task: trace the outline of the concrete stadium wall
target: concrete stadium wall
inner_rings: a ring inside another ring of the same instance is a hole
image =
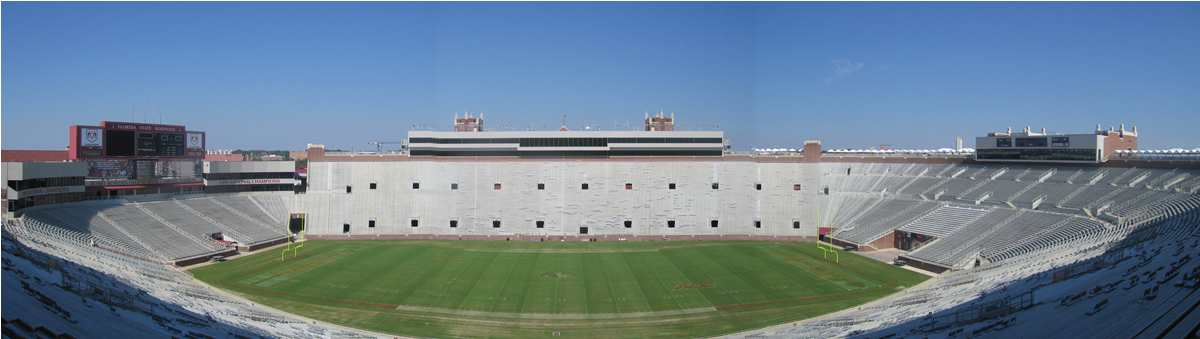
[[[706,162],[566,161],[558,160],[538,162],[456,162],[436,161],[374,162],[316,162],[310,164],[308,194],[299,195],[294,209],[308,211],[307,235],[342,235],[342,224],[351,224],[350,235],[417,234],[455,235],[554,236],[579,235],[581,227],[588,227],[588,236],[691,235],[746,234],[760,236],[815,236],[817,191],[819,164],[732,162]],[[492,220],[500,220],[501,228],[492,228]],[[456,228],[448,227],[451,219],[459,221]],[[545,228],[534,227],[537,220],[544,221]],[[375,219],[376,228],[367,227],[370,219]],[[668,228],[668,220],[675,220],[676,228]],[[624,228],[624,221],[632,221],[632,228]],[[793,228],[793,221],[801,221],[801,228]],[[410,227],[412,219],[418,220],[418,227]],[[545,190],[537,190],[538,183],[545,183]],[[718,228],[711,227],[710,221],[718,220]],[[802,190],[794,190],[793,184],[802,184]],[[676,190],[668,189],[670,183],[676,183]],[[762,183],[762,190],[755,190],[756,183]],[[352,186],[352,193],[346,194],[346,186]],[[761,221],[761,228],[755,228],[755,220]],[[583,183],[590,185],[586,191],[580,187]],[[419,189],[412,189],[413,182],[419,183]],[[377,190],[368,189],[375,182]],[[493,189],[498,182],[502,189]],[[716,181],[718,189],[710,187]]]
[[[255,244],[248,246],[237,246],[238,252],[249,252],[261,249],[266,248],[280,244],[286,243],[288,239],[287,237]]]
[[[214,253],[208,254],[201,256],[180,260],[174,262],[175,265],[183,267],[197,264],[207,262],[213,257],[217,256],[228,257],[234,256],[239,254],[237,249],[230,249],[230,250]]]

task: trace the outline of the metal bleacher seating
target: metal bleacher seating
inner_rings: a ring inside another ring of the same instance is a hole
[[[989,212],[991,210],[984,208],[976,208],[952,205],[944,205],[910,223],[899,228],[899,230],[911,232],[943,238],[956,233],[965,226],[972,223]]]
[[[247,200],[228,197],[208,198],[175,200],[178,204],[162,204],[164,210],[189,210],[200,216],[193,216],[192,220],[203,219],[212,220],[216,226],[244,238],[246,239],[235,239],[244,244],[252,244],[284,237],[286,233],[283,224],[272,223],[261,209],[254,205],[244,206],[251,203]],[[182,204],[186,208],[180,208]],[[222,200],[230,203],[223,203]]]
[[[100,238],[127,248],[150,252],[150,248],[134,237],[101,218],[94,209],[87,207],[72,207],[60,209],[45,210],[29,213],[26,217],[48,225],[52,225]]]
[[[859,244],[865,244],[891,232],[900,225],[904,225],[916,219],[938,207],[939,203],[916,200],[881,199],[873,199],[873,202],[868,209],[860,211],[848,210],[855,216],[846,222],[836,225],[844,225],[834,234],[835,238]]]
[[[126,231],[129,235],[139,238],[141,243],[146,244],[154,251],[170,259],[179,259],[201,255],[219,251],[225,247],[206,240],[203,231],[197,230],[193,233],[182,233],[174,227],[164,223],[135,205],[120,205],[116,206],[108,206],[99,210],[100,214],[107,220]]]

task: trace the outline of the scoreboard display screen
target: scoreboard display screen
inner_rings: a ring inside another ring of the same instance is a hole
[[[105,137],[106,151],[106,156],[130,157],[135,156],[135,143],[134,141],[136,132],[132,131],[108,131],[104,133]]]
[[[166,133],[144,132],[138,132],[137,149],[137,157],[179,157],[184,156],[185,152],[184,148],[185,144],[183,133]]]

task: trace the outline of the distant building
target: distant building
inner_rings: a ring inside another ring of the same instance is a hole
[[[204,161],[245,161],[243,154],[234,154],[232,150],[213,150],[211,149],[206,151]]]
[[[985,137],[976,137],[976,161],[1016,162],[1041,162],[1098,163],[1106,161],[1118,150],[1137,150],[1137,138],[1136,127],[1131,131],[1125,131],[1123,123],[1118,131],[1110,127],[1108,131],[1101,130],[1099,124],[1094,134],[1060,134],[1048,135],[1043,128],[1040,133],[1034,132],[1027,126],[1023,132],[1013,133],[1010,128],[1005,133],[990,133]]]
[[[674,131],[674,114],[672,113],[670,117],[664,117],[662,111],[656,116],[652,117],[647,114],[645,120],[645,131]]]
[[[65,150],[58,151],[54,150],[4,150],[0,152],[0,161],[5,162],[60,162],[68,160],[69,156],[69,151]]]
[[[455,132],[482,132],[482,127],[483,119],[482,114],[478,117],[471,117],[469,113],[465,113],[464,118],[459,118],[456,113],[454,121],[455,125]]]
[[[963,148],[962,142],[962,138],[956,138],[955,141],[955,150],[957,151],[961,151]]]
[[[291,159],[299,161],[299,160],[303,160],[308,158],[308,154],[307,150],[304,150],[300,151],[289,151],[289,156]]]
[[[494,131],[465,134],[457,132],[471,129],[483,120],[475,118],[456,118],[456,132],[416,131],[408,131],[411,156],[438,156],[442,157],[467,156],[568,157],[651,156],[722,156],[725,149],[723,131],[673,131],[673,117],[647,117],[647,131],[569,131],[564,128],[557,131]]]

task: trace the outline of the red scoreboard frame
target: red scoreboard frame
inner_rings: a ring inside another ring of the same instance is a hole
[[[96,159],[103,158],[126,159],[203,159],[205,155],[205,132],[197,131],[187,131],[185,126],[104,121],[98,126],[88,126],[76,125],[70,126],[69,132],[70,138],[69,159]]]

